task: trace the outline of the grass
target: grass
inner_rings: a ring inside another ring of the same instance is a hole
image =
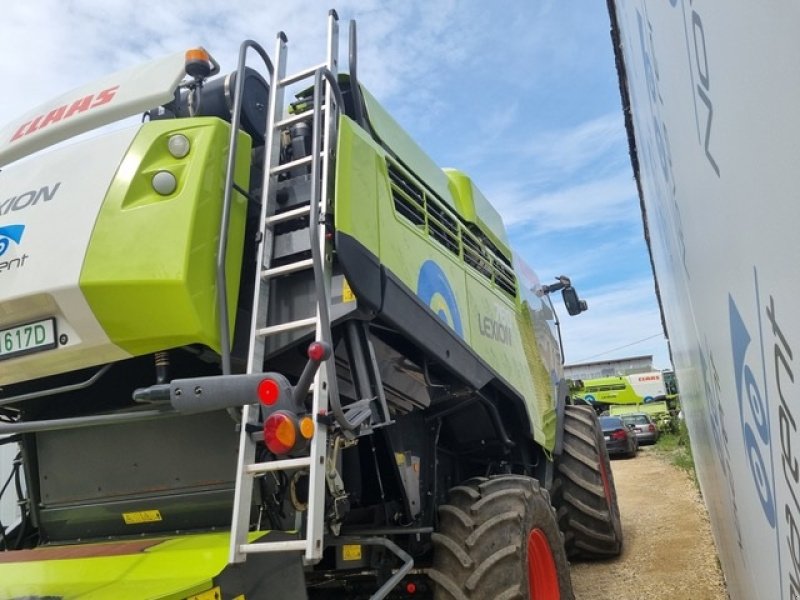
[[[656,451],[675,466],[687,472],[696,483],[696,476],[694,463],[687,429],[684,421],[678,420],[678,430],[674,433],[662,433],[655,447]]]

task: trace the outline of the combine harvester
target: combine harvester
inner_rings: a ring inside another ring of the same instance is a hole
[[[735,600],[770,600],[800,598],[800,403],[797,398],[800,370],[800,318],[794,317],[792,308],[800,295],[798,224],[800,220],[796,171],[800,162],[800,72],[793,66],[800,53],[800,5],[791,2],[711,2],[699,0],[608,0],[631,156],[661,305],[702,490],[731,598]]]
[[[672,372],[651,371],[647,372],[582,380],[573,380],[570,385],[572,399],[576,401],[583,401],[594,407],[598,414],[608,413],[614,415],[636,413],[646,413],[658,422],[660,429],[670,431],[674,429],[673,416],[677,414],[677,390],[672,380],[674,376]]]
[[[511,252],[500,217],[464,172],[439,169],[357,81],[355,27],[350,28],[349,73],[338,73],[338,17],[328,15],[328,48],[324,63],[287,76],[287,37],[279,33],[272,58],[254,41],[243,43],[236,72],[224,77],[204,49],[184,52],[116,74],[54,99],[0,131],[0,437],[22,449],[14,471],[23,518],[0,535],[0,598],[215,599],[404,597],[572,599],[567,557],[603,558],[620,554],[622,535],[614,485],[601,431],[590,407],[570,405],[550,294],[560,291],[572,316],[587,308],[565,276],[546,286]],[[52,149],[71,137],[144,112],[144,122]],[[300,90],[293,101],[286,98],[290,85]]]

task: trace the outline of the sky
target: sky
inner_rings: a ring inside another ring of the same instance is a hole
[[[341,20],[340,61],[346,69],[347,20],[358,21],[358,78],[440,166],[466,171],[503,217],[513,246],[545,283],[561,274],[569,276],[590,310],[570,318],[558,300],[567,364],[653,354],[655,368],[671,368],[659,314],[628,151],[605,2],[578,0],[508,0],[496,3],[477,0],[405,0],[401,2],[345,0],[334,3],[263,0],[124,2],[117,0],[30,0],[6,3],[0,23],[0,126],[55,96],[117,70],[197,45],[205,46],[228,72],[235,68],[238,46],[244,38],[259,41],[272,56],[277,32],[284,31],[289,39],[289,73],[323,62],[328,8],[336,8]]]

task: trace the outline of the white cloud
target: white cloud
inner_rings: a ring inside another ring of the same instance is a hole
[[[601,116],[570,128],[548,131],[540,134],[521,150],[522,154],[530,158],[539,170],[546,171],[559,175],[572,173],[599,160],[606,160],[626,144],[621,111]]]
[[[667,369],[670,365],[667,347],[661,330],[659,310],[654,296],[653,282],[648,277],[594,289],[580,289],[581,296],[589,303],[589,310],[574,318],[562,317],[561,321],[567,363],[573,363],[601,359],[620,358],[651,353],[654,357],[654,366]]]
[[[610,176],[543,193],[527,189],[523,181],[490,186],[486,191],[503,218],[507,228],[527,227],[536,234],[592,227],[594,228],[638,220],[640,217],[635,199],[635,189],[630,171],[626,169]]]

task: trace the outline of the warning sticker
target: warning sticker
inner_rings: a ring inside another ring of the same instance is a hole
[[[362,556],[362,550],[361,545],[342,545],[342,556],[343,560],[348,561],[361,560]]]
[[[162,521],[162,517],[159,510],[148,510],[146,511],[139,511],[122,513],[123,519],[126,525],[132,525]]]
[[[346,279],[343,278],[342,289],[342,301],[346,303],[347,302],[352,302],[356,301],[356,297],[348,283]]]

